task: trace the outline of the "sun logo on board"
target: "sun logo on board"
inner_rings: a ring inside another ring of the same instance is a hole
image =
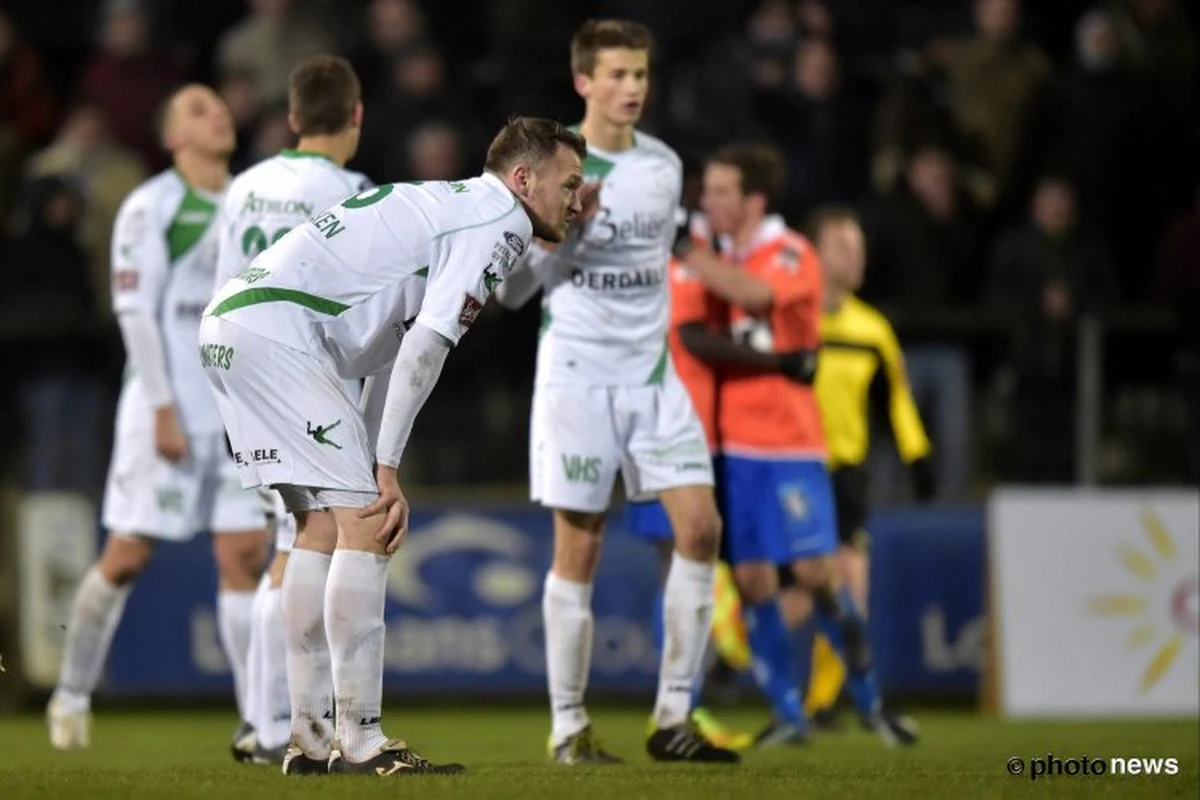
[[[1100,616],[1128,618],[1134,625],[1125,638],[1125,646],[1130,649],[1154,648],[1140,681],[1141,693],[1149,692],[1170,670],[1184,648],[1187,636],[1197,636],[1200,631],[1200,576],[1193,572],[1180,577],[1175,542],[1159,516],[1149,506],[1143,506],[1140,517],[1141,526],[1150,546],[1149,551],[1128,543],[1118,544],[1116,556],[1126,570],[1144,586],[1144,591],[1093,595],[1088,604],[1089,613]]]

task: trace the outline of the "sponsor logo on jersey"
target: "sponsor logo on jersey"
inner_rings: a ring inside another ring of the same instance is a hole
[[[248,464],[276,464],[281,463],[278,448],[260,448],[247,451],[238,451],[234,453],[234,457],[235,463],[241,466]]]
[[[485,294],[489,295],[494,292],[495,288],[503,281],[502,277],[493,271],[493,265],[489,265],[484,271],[482,275],[482,280]]]
[[[524,241],[516,234],[506,230],[503,234],[504,239],[511,249],[519,256],[523,254],[526,246]]]
[[[577,268],[572,271],[571,281],[574,286],[595,291],[622,291],[657,287],[663,285],[666,277],[664,269],[656,267],[638,270],[615,270],[595,269],[585,271]]]
[[[573,454],[562,454],[561,459],[566,479],[573,483],[582,483],[597,484],[600,479],[601,458],[584,456]]]
[[[226,370],[230,369],[235,348],[224,345],[216,344],[202,344],[199,349],[202,366]]]
[[[662,242],[668,226],[673,226],[673,219],[669,217],[636,212],[631,217],[618,221],[613,219],[612,210],[607,207],[601,207],[588,225],[586,241],[590,246],[599,247],[636,242]]]
[[[330,424],[314,426],[310,421],[306,421],[306,434],[312,437],[315,442],[319,444],[331,446],[338,450],[342,449],[342,446],[328,438],[331,431],[338,427],[342,423],[339,419]]]
[[[476,320],[483,307],[481,303],[468,293],[465,292],[463,305],[459,317],[459,323],[462,327],[467,328],[471,327]]]
[[[299,216],[306,218],[311,217],[314,211],[312,203],[294,199],[282,199],[255,195],[252,190],[246,198],[241,209],[242,214],[250,213],[259,214],[283,214]]]

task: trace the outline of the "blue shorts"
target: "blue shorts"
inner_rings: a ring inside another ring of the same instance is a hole
[[[629,502],[626,507],[626,523],[631,533],[639,538],[652,542],[673,540],[674,534],[668,515],[660,501]],[[719,510],[721,509],[722,497],[720,486],[721,474],[721,457],[715,456],[713,466],[716,500]]]
[[[652,542],[673,540],[674,536],[673,530],[668,516],[661,502],[656,500],[644,502],[630,502],[626,508],[626,522],[630,530],[636,537]]]
[[[826,466],[820,460],[770,460],[724,455],[720,473],[720,484],[724,492],[725,543],[729,564],[763,561],[781,565],[834,553],[837,547],[836,517],[831,480]]]

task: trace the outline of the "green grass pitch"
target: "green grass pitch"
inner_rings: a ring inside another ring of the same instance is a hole
[[[546,713],[540,708],[409,710],[392,705],[384,717],[389,734],[403,736],[427,758],[463,761],[471,772],[462,777],[380,779],[372,776],[285,778],[273,768],[237,765],[228,755],[227,745],[235,720],[230,711],[99,712],[91,751],[65,754],[50,750],[41,717],[31,715],[0,717],[0,798],[6,800],[76,798],[169,798],[173,800],[254,800],[272,798],[504,798],[570,800],[646,798],[656,800],[792,798],[1006,798],[1054,797],[1125,798],[1197,797],[1200,786],[1200,727],[1196,721],[1148,722],[1008,723],[963,712],[915,713],[922,726],[923,742],[909,751],[886,750],[875,738],[856,729],[822,736],[806,748],[749,752],[739,768],[650,763],[642,748],[645,711],[603,708],[592,715],[598,730],[610,750],[629,759],[628,765],[590,769],[556,767],[545,762]],[[1027,760],[1050,753],[1060,758],[1131,756],[1178,758],[1179,775],[1171,777],[1060,776],[1032,780],[1007,774],[1006,761],[1014,755]],[[764,721],[760,711],[725,712],[724,721],[752,730]]]

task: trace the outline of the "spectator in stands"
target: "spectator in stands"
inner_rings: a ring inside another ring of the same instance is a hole
[[[919,311],[975,302],[982,277],[979,267],[978,213],[971,200],[957,182],[956,163],[948,151],[937,145],[928,144],[918,148],[909,161],[903,182],[867,216],[872,263],[866,288],[870,297],[896,310]]]
[[[359,155],[356,166],[377,181],[384,182],[397,179],[405,173],[407,159],[404,144],[411,132],[423,122],[433,119],[448,121],[470,136],[470,116],[465,106],[447,84],[444,65],[441,55],[431,44],[423,43],[405,49],[397,55],[389,71],[389,80],[376,95],[368,100]]]
[[[981,207],[989,208],[995,201],[996,187],[986,157],[977,139],[962,132],[956,121],[948,69],[954,42],[944,38],[932,38],[922,46],[902,53],[896,60],[896,69],[886,80],[882,96],[875,107],[873,125],[871,179],[875,190],[881,194],[889,194],[904,172],[907,155],[926,142],[940,142],[956,158],[960,180]]]
[[[828,40],[809,38],[802,43],[796,54],[793,71],[785,88],[760,93],[756,107],[758,117],[770,130],[775,139],[783,143],[788,163],[787,173],[789,177],[787,208],[793,218],[801,218],[821,203],[851,204],[860,200],[868,185],[867,109],[863,100],[843,79],[836,50]]]
[[[1038,47],[1018,35],[1020,0],[975,0],[976,36],[955,46],[948,68],[955,119],[963,131],[979,140],[1002,196],[1015,178],[1012,171],[1019,158],[1030,112],[1051,70],[1050,62]]]
[[[287,100],[267,104],[261,111],[254,123],[248,138],[248,147],[244,157],[244,169],[277,154],[282,150],[294,146],[295,137],[288,123],[288,115]]]
[[[1014,454],[1014,479],[1057,481],[1071,479],[1073,428],[1071,423],[1076,356],[1076,330],[1080,315],[1112,305],[1118,300],[1118,289],[1110,255],[1101,242],[1078,225],[1075,188],[1066,180],[1049,174],[1039,181],[1031,205],[1029,223],[1003,234],[994,247],[986,294],[987,303],[1012,319],[1014,336],[1011,355],[1017,379],[1015,404],[1016,426],[1022,440]]]
[[[27,171],[32,178],[58,176],[69,182],[82,197],[83,205],[79,231],[80,242],[87,257],[90,282],[100,313],[106,317],[110,314],[110,244],[113,224],[118,208],[125,198],[147,175],[139,157],[112,139],[100,108],[84,103],[71,111],[54,141],[31,159]]]
[[[903,183],[866,215],[871,261],[864,296],[873,298],[898,320],[936,322],[947,308],[961,307],[977,302],[977,288],[981,281],[978,211],[967,192],[958,185],[956,163],[948,151],[936,145],[920,146],[909,161]],[[947,497],[961,497],[970,482],[969,433],[971,421],[970,363],[965,349],[952,337],[937,333],[922,338],[912,337],[905,352],[911,385],[923,418],[930,421],[929,433],[939,455],[937,480]],[[900,485],[898,461],[879,456],[871,465],[881,475],[880,486]]]
[[[360,79],[364,97],[371,97],[388,79],[387,73],[394,58],[407,47],[418,43],[426,37],[426,23],[423,13],[413,0],[371,0],[368,10],[366,41],[353,52],[350,59]]]
[[[1113,18],[1106,10],[1094,9],[1080,18],[1076,28],[1076,52],[1074,62],[1056,83],[1052,99],[1042,124],[1046,129],[1051,163],[1061,165],[1076,186],[1080,222],[1090,230],[1100,233],[1114,251],[1128,239],[1129,226],[1124,223],[1122,207],[1136,193],[1146,154],[1138,129],[1142,126],[1137,88],[1127,68]],[[1146,246],[1128,248],[1140,258]]]
[[[459,180],[466,172],[463,142],[455,126],[441,121],[431,121],[418,126],[407,139],[408,159],[407,175],[411,180]]]
[[[56,117],[55,103],[44,75],[40,55],[36,49],[21,37],[7,14],[0,8],[0,226],[15,203],[20,181],[21,163],[31,149],[44,141],[52,132]]]
[[[287,98],[289,73],[295,64],[307,58],[329,51],[333,45],[331,37],[295,13],[292,0],[247,0],[252,12],[249,17],[226,32],[218,46],[218,61],[222,76],[234,71],[247,71],[255,76],[260,98],[266,103]]]
[[[230,161],[231,170],[235,175],[254,164],[258,159],[251,153],[254,129],[262,112],[262,104],[255,74],[249,70],[239,69],[225,73],[219,85],[219,93],[229,109],[235,126],[237,147]]]
[[[85,68],[81,85],[82,99],[101,110],[114,137],[119,143],[133,151],[151,172],[167,167],[168,162],[160,147],[152,121],[161,103],[182,78],[170,54],[152,46],[147,22],[141,6],[134,0],[118,0],[110,4],[103,26],[102,49]]]
[[[1119,34],[1131,52],[1136,66],[1147,79],[1154,94],[1164,107],[1174,111],[1176,116],[1195,120],[1198,114],[1195,93],[1200,62],[1194,23],[1175,0],[1109,0]]]
[[[0,251],[0,310],[10,326],[26,329],[29,339],[10,369],[15,369],[17,392],[23,410],[28,489],[32,491],[78,491],[95,496],[102,484],[105,466],[105,415],[95,349],[88,346],[89,336],[96,336],[97,303],[89,281],[86,260],[75,239],[75,226],[80,218],[81,200],[69,183],[55,176],[35,180],[26,191],[25,206],[18,218],[18,234]]]

